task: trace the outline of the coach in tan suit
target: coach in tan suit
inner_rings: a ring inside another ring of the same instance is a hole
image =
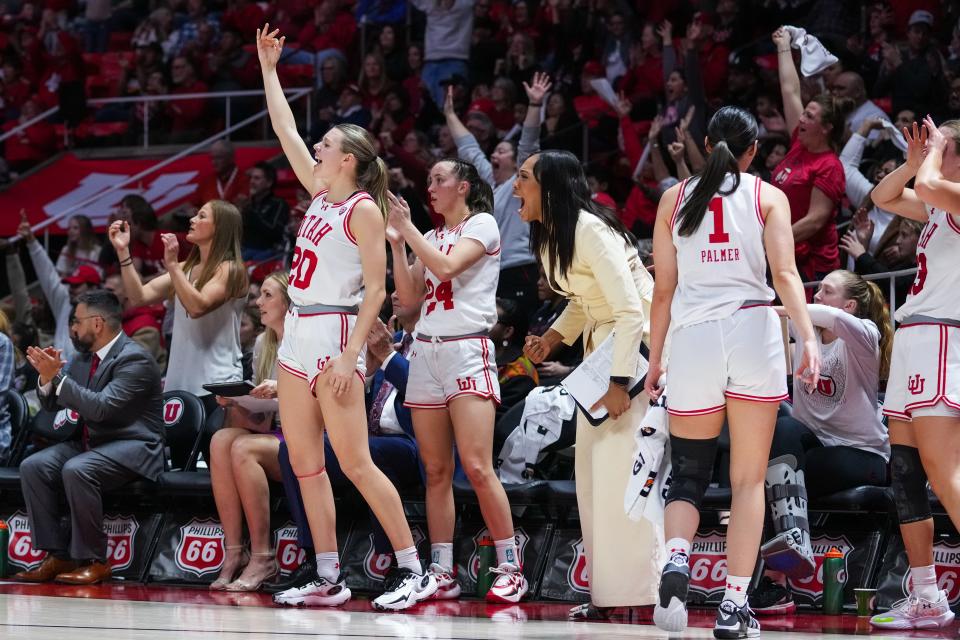
[[[576,489],[591,590],[591,607],[574,608],[575,617],[603,617],[605,607],[652,605],[656,594],[661,532],[647,521],[633,522],[624,515],[623,498],[633,462],[634,433],[649,403],[644,393],[630,401],[625,382],[636,372],[640,343],[648,331],[653,281],[641,262],[630,235],[613,213],[593,203],[579,159],[567,152],[547,151],[529,158],[520,169],[514,193],[521,199],[520,217],[531,223],[531,239],[535,253],[539,256],[551,287],[569,299],[566,309],[543,337],[528,336],[525,351],[536,363],[544,360],[561,341],[569,345],[582,335],[585,352],[590,353],[616,328],[610,386],[601,400],[611,416],[599,426],[592,426],[583,415],[578,416],[576,443]]]

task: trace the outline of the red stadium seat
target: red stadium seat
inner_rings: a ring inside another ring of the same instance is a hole
[[[277,72],[281,82],[284,86],[295,87],[312,86],[314,81],[315,71],[315,66],[308,64],[302,64],[298,65],[278,65]]]

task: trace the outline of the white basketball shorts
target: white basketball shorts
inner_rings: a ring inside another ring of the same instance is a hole
[[[960,327],[931,323],[901,325],[896,332],[893,345],[891,365],[884,404],[883,413],[896,420],[909,421],[914,417],[933,416],[957,417],[960,413]]]
[[[404,406],[415,409],[438,409],[447,407],[450,400],[461,396],[472,395],[491,399],[500,404],[500,390],[492,340],[487,337],[467,337],[440,341],[429,341],[419,338],[413,341],[409,357],[409,373]]]
[[[300,315],[291,310],[285,318],[283,339],[279,348],[277,366],[282,369],[307,381],[314,396],[317,379],[327,362],[341,355],[356,321],[356,315],[345,313],[325,313]],[[357,361],[356,370],[362,384],[365,379],[365,348],[360,350]]]

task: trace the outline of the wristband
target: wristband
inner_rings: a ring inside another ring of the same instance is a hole
[[[122,268],[133,264],[133,260],[132,257],[128,257],[128,258],[119,262],[119,266]]]
[[[543,103],[542,102],[538,103],[530,102],[528,105],[528,107],[541,107]]]

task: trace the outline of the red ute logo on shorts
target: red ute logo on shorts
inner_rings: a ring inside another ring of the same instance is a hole
[[[726,551],[726,537],[724,532],[717,530],[709,530],[702,534],[698,533],[692,543],[689,560],[690,576],[690,590],[697,592],[707,598],[724,590],[726,585],[727,568]]]
[[[573,591],[580,593],[589,593],[590,589],[586,555],[583,540],[581,537],[571,544],[571,546],[575,554],[567,572],[567,578],[568,584]]]
[[[487,530],[484,526],[473,538],[473,549],[467,564],[469,577],[474,581],[477,581],[479,566],[479,548],[481,540],[485,537],[491,537]],[[523,528],[515,528],[515,541],[518,557],[517,561],[521,567],[523,566],[525,549],[530,538]]]
[[[938,578],[937,583],[939,589],[944,590],[952,609],[960,600],[960,543],[936,542],[933,551],[934,562]],[[901,587],[905,596],[912,590],[913,585],[909,570],[907,570],[902,580]]]
[[[225,554],[223,543],[223,530],[219,521],[209,518],[204,520],[194,519],[180,528],[180,539],[174,556],[176,565],[181,569],[199,577],[208,573],[219,570],[223,563]]]
[[[172,397],[165,402],[163,412],[164,422],[166,426],[170,426],[176,424],[180,419],[183,413],[183,401],[178,397]]]
[[[26,570],[30,570],[39,566],[47,554],[41,550],[34,549],[32,542],[27,515],[22,511],[17,511],[7,519],[10,535],[7,552],[10,563]]]
[[[75,410],[69,409],[62,409],[56,413],[53,423],[53,429],[56,431],[63,427],[68,421],[72,424],[77,424],[79,420],[79,415]]]
[[[274,534],[276,554],[276,559],[282,575],[287,575],[292,572],[304,562],[306,556],[306,552],[298,546],[297,537],[298,529],[293,523],[287,522],[281,527],[275,530]]]
[[[368,535],[368,548],[365,554],[363,564],[364,573],[372,580],[383,581],[392,563],[393,553],[378,553],[375,548],[373,532]],[[414,542],[414,546],[417,547],[427,538],[419,524],[411,527],[411,532]]]
[[[108,535],[107,558],[112,570],[117,571],[129,568],[133,562],[135,536],[140,526],[135,517],[122,515],[105,515],[103,523],[103,531]]]
[[[925,383],[925,379],[918,374],[915,374],[908,379],[908,389],[912,395],[921,395],[924,391]]]
[[[848,562],[850,554],[856,549],[844,536],[835,537],[821,535],[810,541],[814,555],[815,571],[812,576],[798,580],[788,579],[789,586],[793,591],[805,594],[813,598],[820,598],[823,593],[823,567],[824,555],[834,546],[844,554],[844,566],[841,572],[841,576],[845,582],[848,572]]]

